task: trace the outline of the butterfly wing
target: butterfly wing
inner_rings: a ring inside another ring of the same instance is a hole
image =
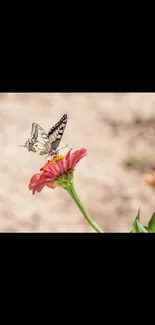
[[[58,147],[61,140],[67,123],[67,118],[68,120],[67,114],[65,114],[49,131],[47,135],[52,147],[52,150],[56,150]]]
[[[32,123],[31,136],[31,140],[35,147],[36,151],[39,151],[40,155],[42,155],[50,152],[51,150],[51,144],[47,135],[42,127],[36,123]]]

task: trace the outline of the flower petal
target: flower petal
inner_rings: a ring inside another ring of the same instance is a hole
[[[71,151],[74,149],[71,148],[65,157],[65,161],[66,160],[70,159],[71,153]]]
[[[55,176],[53,179],[49,173],[45,173],[43,174],[37,174],[32,177],[29,184],[29,189],[32,190],[33,194],[37,191],[38,192],[40,192],[44,186],[48,185],[48,186],[52,188],[56,187],[52,184],[52,180],[55,180]]]
[[[45,172],[50,170],[50,169],[49,165],[50,161],[49,159],[46,164],[39,170],[41,171],[45,171]]]
[[[88,154],[86,149],[85,148],[81,148],[83,149],[80,149],[76,151],[72,154],[71,161],[72,159],[71,164],[71,168],[74,169],[75,165],[84,157],[88,155],[86,154]]]
[[[64,173],[67,173],[70,169],[68,167],[67,160],[66,162],[64,159],[63,164]]]
[[[59,168],[60,174],[61,176],[64,172],[64,163],[63,165],[64,160],[62,160],[57,163]]]

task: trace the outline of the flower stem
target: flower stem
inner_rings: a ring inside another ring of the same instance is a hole
[[[85,218],[88,222],[94,229],[97,232],[103,233],[103,232],[96,224],[91,218],[88,213],[87,213],[80,200],[77,194],[73,184],[72,185],[71,187],[67,189],[68,192],[71,196],[76,204],[79,208]]]

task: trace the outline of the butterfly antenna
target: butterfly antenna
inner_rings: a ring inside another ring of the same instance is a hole
[[[60,148],[59,151],[67,147],[68,147],[68,143],[66,146]]]

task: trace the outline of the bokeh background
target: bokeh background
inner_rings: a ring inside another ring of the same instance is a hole
[[[53,190],[45,187],[41,192],[33,196],[28,187],[29,181],[32,175],[38,172],[45,162],[45,158],[17,146],[23,144],[30,135],[32,122],[37,122],[47,131],[61,118],[64,113],[68,113],[68,122],[60,147],[68,144],[68,148],[62,149],[62,154],[66,154],[69,148],[77,149],[83,147],[88,149],[88,156],[80,161],[76,168],[74,175],[76,189],[85,207],[95,222],[106,232],[129,232],[131,228],[139,207],[141,211],[141,223],[146,225],[155,208],[155,192],[144,184],[144,175],[155,168],[155,93],[0,93],[0,145],[1,149],[0,168],[0,232],[93,232],[68,194],[60,188]]]

